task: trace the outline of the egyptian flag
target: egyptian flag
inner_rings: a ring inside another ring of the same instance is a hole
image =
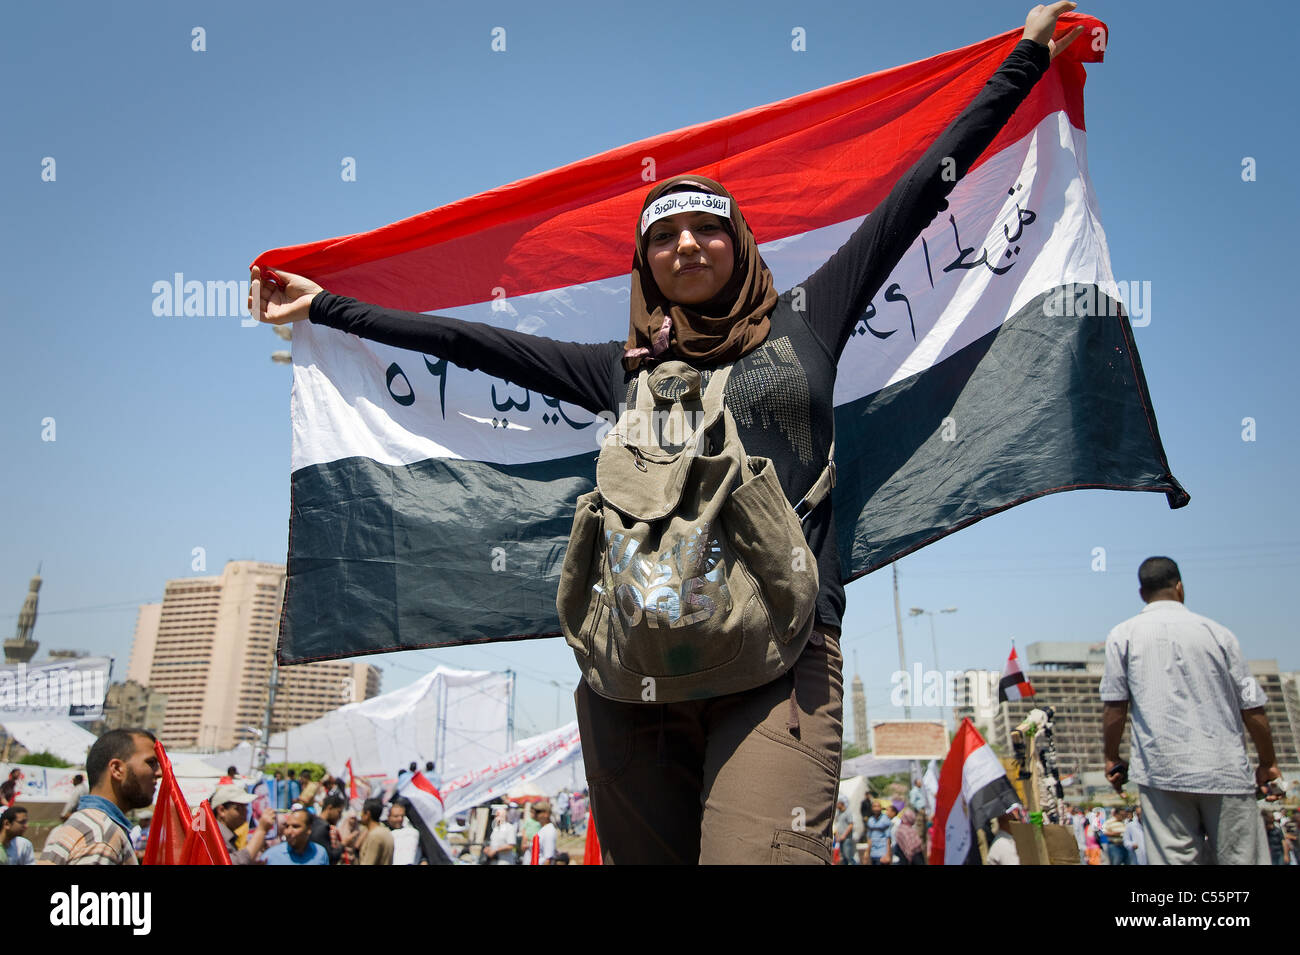
[[[980,858],[973,833],[1018,803],[1018,797],[999,760],[968,718],[964,718],[954,738],[941,770],[934,821],[930,860],[931,865],[979,864]]]
[[[1068,13],[1059,20],[1058,36],[1083,23],[1086,33],[1063,52],[947,198],[948,207],[923,230],[862,314],[840,362],[835,392],[837,540],[845,583],[983,518],[1045,494],[1084,487],[1159,492],[1176,508],[1188,500],[1166,462],[1151,402],[1087,173],[1082,63],[1101,61],[1106,27],[1092,17]],[[292,465],[287,587],[278,656],[283,664],[397,650],[559,634],[554,600],[577,497],[593,488],[600,418],[570,404],[426,355],[385,346],[305,321],[293,326]],[[368,232],[266,252],[254,264],[307,275],[332,292],[383,306],[446,315],[564,341],[626,341],[635,225],[650,181],[690,172],[722,181],[738,199],[780,290],[793,289],[832,255],[978,93],[1020,38],[1019,28],[974,45],[628,145]]]
[[[1013,645],[1001,679],[999,685],[999,702],[1006,702],[1010,700],[1016,700],[1035,695],[1035,691],[1030,682],[1023,676],[1014,645]]]
[[[190,810],[175,777],[170,761],[161,742],[155,740],[155,753],[160,763],[161,777],[150,828],[142,861],[143,865],[183,865],[184,850],[192,831]]]
[[[420,771],[413,774],[408,774],[397,787],[397,797],[402,799],[407,807],[407,817],[418,831],[424,855],[431,865],[453,865],[451,849],[439,838],[434,828],[443,817],[444,804],[440,793]]]

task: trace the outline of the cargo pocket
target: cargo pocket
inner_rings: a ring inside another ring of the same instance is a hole
[[[611,782],[625,772],[632,760],[635,736],[641,716],[640,707],[636,704],[629,704],[606,700],[581,681],[575,692],[575,710],[578,722],[587,782],[592,785]]]
[[[602,498],[598,490],[578,497],[572,530],[562,567],[556,602],[557,611],[566,642],[577,652],[587,656],[591,656],[593,635],[597,627],[604,623],[603,616],[608,605],[607,596],[599,589],[601,560],[603,555],[601,535],[603,527]]]
[[[777,638],[785,644],[802,633],[814,608],[819,585],[817,564],[796,517],[785,496],[770,459],[750,456],[747,463],[756,473],[731,494],[723,510],[724,524],[737,556],[760,588]]]
[[[786,865],[830,865],[832,861],[831,849],[822,841],[806,833],[789,830],[774,830],[767,864]]]

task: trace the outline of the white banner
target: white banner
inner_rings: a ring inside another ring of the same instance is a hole
[[[538,778],[558,768],[566,766],[581,757],[581,744],[577,725],[576,721],[552,731],[524,740],[508,755],[480,769],[461,775],[446,782],[441,788],[446,817],[450,818],[486,801],[503,796],[517,783]]]
[[[16,790],[15,804],[38,802],[66,802],[73,790],[72,778],[78,774],[84,775],[84,770],[49,768],[18,763],[0,763],[0,778],[7,779],[12,770],[17,769],[21,773]]]

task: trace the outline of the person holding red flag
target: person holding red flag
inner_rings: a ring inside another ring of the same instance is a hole
[[[38,865],[139,865],[132,846],[127,812],[148,807],[153,800],[155,788],[163,772],[161,752],[152,733],[142,729],[121,729],[108,731],[94,743],[87,756],[86,767],[90,791],[80,799],[76,811],[47,837]]]

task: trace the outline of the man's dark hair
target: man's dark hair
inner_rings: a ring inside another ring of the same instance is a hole
[[[92,745],[86,759],[86,769],[90,789],[97,788],[111,760],[116,759],[127,760],[134,754],[136,746],[136,738],[142,736],[147,738],[152,742],[157,740],[152,733],[142,728],[113,729],[103,735]]]
[[[291,779],[295,777],[296,771],[292,768],[287,770],[287,777]]]
[[[308,769],[304,769],[301,773],[299,779],[310,779],[312,776],[312,772]]]
[[[85,778],[83,774],[78,773],[74,775],[72,779],[72,783],[74,786],[79,784],[83,782]]]
[[[12,806],[4,810],[3,814],[0,814],[0,824],[6,824],[15,822],[19,815],[24,815],[28,814],[27,808],[22,806]]]
[[[412,761],[408,766],[408,770],[412,773],[418,772],[418,764],[416,761]]]
[[[425,765],[425,772],[432,773],[435,769],[435,765],[433,761],[427,761]]]
[[[321,804],[322,811],[334,808],[342,808],[346,806],[346,801],[342,795],[337,793],[333,793],[325,797]]]
[[[363,812],[369,815],[370,819],[377,822],[380,821],[383,811],[383,802],[381,798],[377,797],[372,797],[364,801],[362,808]]]
[[[1171,589],[1182,580],[1176,563],[1168,557],[1157,556],[1150,557],[1143,561],[1138,570],[1140,589],[1143,594],[1153,594],[1167,589]]]
[[[238,775],[237,769],[238,768],[232,765],[227,767],[227,775],[233,777]]]

